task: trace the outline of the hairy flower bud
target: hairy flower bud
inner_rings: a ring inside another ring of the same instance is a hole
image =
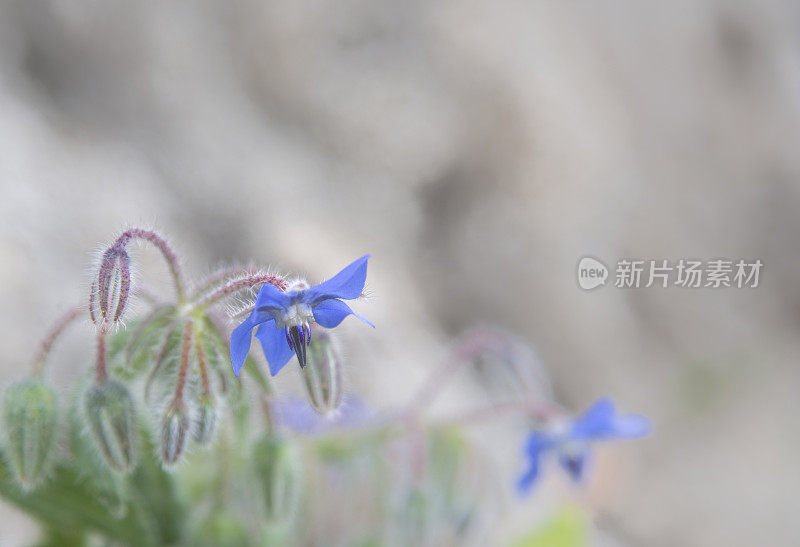
[[[163,462],[167,464],[175,464],[183,454],[186,444],[187,436],[190,426],[190,422],[186,406],[180,402],[173,402],[167,409],[164,415],[162,423],[160,441],[160,455]]]
[[[97,302],[92,297],[92,318],[97,325],[105,323],[116,325],[122,320],[130,292],[131,284],[130,259],[123,246],[113,246],[105,251],[101,259],[96,285],[93,284],[93,291],[96,290]]]
[[[137,443],[136,414],[133,400],[126,386],[114,380],[108,380],[104,383],[94,385],[85,393],[85,412],[89,427],[105,460],[113,468],[123,473],[132,470],[137,462],[138,448]]]
[[[457,354],[462,358],[472,362],[472,367],[481,386],[497,397],[520,399],[525,400],[535,398],[548,400],[552,398],[552,389],[548,371],[533,348],[523,340],[501,329],[485,327],[477,327],[463,333],[456,342]]]
[[[274,436],[265,436],[255,444],[253,454],[254,472],[260,492],[260,496],[263,502],[266,522],[271,525],[277,525],[289,523],[293,517],[299,502],[300,490],[300,478],[295,453],[288,441]]]
[[[328,413],[338,408],[342,401],[344,392],[343,385],[343,360],[337,343],[330,333],[321,329],[315,329],[307,353],[306,365],[302,370],[304,381],[310,402],[315,409],[321,413]]]
[[[26,490],[34,488],[47,474],[53,461],[52,457],[55,447],[57,423],[57,400],[53,390],[39,381],[29,380],[10,386],[5,393],[3,404],[3,425],[6,437],[6,452],[8,460],[20,485]]]
[[[212,439],[216,427],[217,413],[217,408],[213,396],[209,395],[202,395],[199,401],[193,431],[193,437],[196,442],[201,445],[208,444]]]

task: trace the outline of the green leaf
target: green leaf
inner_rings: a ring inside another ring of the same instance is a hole
[[[539,529],[513,542],[511,547],[582,547],[588,545],[588,525],[586,517],[576,509],[564,508],[558,514]]]
[[[101,463],[88,444],[92,440],[82,432],[73,414],[70,444],[73,455],[71,463],[63,462],[57,465],[48,481],[30,493],[23,492],[16,484],[5,461],[0,460],[0,496],[42,523],[45,530],[44,545],[59,545],[58,538],[75,545],[90,531],[115,542],[131,545],[151,546],[177,544],[180,540],[186,518],[186,509],[176,494],[172,477],[165,472],[154,456],[154,447],[147,431],[141,427],[143,454],[141,462],[131,475],[125,476],[114,473]]]
[[[140,519],[135,518],[133,511],[121,518],[116,518],[103,503],[96,498],[74,468],[62,465],[57,466],[51,479],[37,489],[26,494],[14,484],[5,462],[0,462],[0,496],[42,522],[49,531],[49,536],[74,537],[90,530],[98,532],[111,539],[131,544],[146,545],[157,545],[152,532]]]

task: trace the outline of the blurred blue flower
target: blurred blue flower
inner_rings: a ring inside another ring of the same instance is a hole
[[[315,322],[326,329],[338,326],[344,318],[351,314],[373,327],[371,322],[351,309],[342,299],[351,300],[361,296],[366,279],[367,261],[370,255],[365,255],[344,268],[332,278],[310,288],[306,282],[297,282],[285,292],[270,284],[263,284],[257,296],[253,312],[232,332],[230,344],[231,363],[237,378],[250,350],[252,329],[258,327],[256,336],[259,340],[273,376],[281,370],[295,353],[302,368],[306,362],[306,348],[310,340],[309,324]]]
[[[309,435],[323,433],[333,428],[348,428],[362,426],[373,419],[373,410],[359,398],[351,396],[346,397],[337,410],[326,414],[321,414],[317,411],[304,399],[295,396],[291,396],[272,402],[272,409],[277,423],[297,433]]]
[[[647,435],[651,429],[650,421],[644,416],[632,414],[623,416],[617,414],[612,400],[602,397],[581,415],[549,431],[534,431],[527,438],[523,449],[528,460],[528,468],[520,477],[517,484],[518,492],[522,495],[529,493],[538,478],[541,457],[548,452],[556,453],[559,464],[563,467],[574,482],[579,483],[583,481],[590,457],[590,443],[596,441],[639,438]]]

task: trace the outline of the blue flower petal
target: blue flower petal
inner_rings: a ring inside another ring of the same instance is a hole
[[[527,471],[520,476],[517,482],[516,487],[519,496],[525,496],[529,494],[533,488],[535,482],[537,481],[539,473],[539,465],[538,460],[531,460]]]
[[[551,436],[547,434],[539,432],[533,432],[527,438],[524,449],[528,462],[528,468],[520,477],[517,482],[517,490],[520,495],[527,495],[531,490],[539,475],[539,466],[541,454],[550,449],[556,445],[556,440]]]
[[[367,272],[367,261],[371,255],[365,255],[344,268],[332,278],[308,289],[304,293],[304,297],[305,301],[312,305],[323,300],[332,298],[353,299],[358,298],[362,293],[365,284]]]
[[[326,414],[321,414],[314,409],[306,399],[292,396],[272,401],[271,407],[274,413],[275,421],[290,430],[303,434],[317,434],[336,429],[356,428],[366,424],[375,418],[373,410],[357,397],[349,396],[345,397],[340,407],[334,412]]]
[[[321,326],[327,328],[333,328],[337,326],[349,315],[353,315],[374,328],[373,324],[363,316],[355,312],[345,303],[340,300],[334,299],[328,299],[320,302],[312,307],[312,311],[316,322]]]
[[[628,439],[644,437],[650,433],[652,429],[652,425],[649,419],[645,416],[634,414],[630,414],[622,416],[616,416],[613,427],[614,431],[614,437],[623,439]]]
[[[259,317],[264,315],[253,312],[238,326],[233,330],[230,340],[230,352],[232,368],[236,377],[238,377],[246,359],[250,349],[252,334],[252,330],[258,323]]]
[[[252,331],[253,327],[246,322],[244,322],[234,329],[231,335],[230,348],[231,363],[235,376],[238,378],[240,371],[243,366],[250,348]]]
[[[586,440],[597,440],[619,438],[635,438],[647,435],[651,428],[649,420],[643,416],[635,415],[618,416],[616,413],[613,401],[608,398],[601,398],[573,422],[571,433],[571,438]]]
[[[284,329],[275,327],[275,323],[271,321],[261,325],[256,333],[256,337],[261,344],[263,352],[267,360],[271,375],[274,376],[284,367],[294,354],[294,351],[289,347]]]
[[[255,303],[255,310],[262,312],[272,313],[276,311],[286,309],[291,303],[291,296],[271,284],[267,283],[262,285],[258,293]]]

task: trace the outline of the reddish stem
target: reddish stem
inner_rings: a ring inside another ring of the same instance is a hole
[[[241,276],[254,275],[259,273],[259,269],[239,266],[233,266],[229,267],[223,268],[211,274],[203,280],[202,284],[194,289],[192,295],[194,297],[198,297],[210,289],[215,285],[229,278],[236,276]]]
[[[207,357],[201,336],[196,336],[196,349],[198,360],[198,367],[200,372],[202,388],[205,395],[211,395],[211,389],[207,363]]]
[[[107,331],[105,327],[107,325],[103,325],[98,331],[97,340],[97,349],[95,369],[96,371],[96,381],[98,385],[102,385],[107,381],[108,377],[106,357],[106,343]]]
[[[183,300],[185,294],[184,289],[185,284],[182,275],[180,264],[176,254],[166,241],[166,240],[154,231],[137,228],[133,228],[125,231],[119,237],[113,246],[119,245],[123,249],[132,239],[139,239],[147,241],[157,247],[167,262],[173,279],[178,300]]]
[[[471,357],[486,348],[498,342],[495,334],[488,330],[479,328],[471,331],[466,339],[459,340],[442,363],[431,373],[426,381],[410,402],[408,409],[413,412],[419,412],[432,402],[458,369],[470,362]]]
[[[283,278],[271,274],[261,273],[232,280],[197,301],[195,307],[206,307],[215,303],[224,297],[242,290],[265,284],[270,284],[276,287],[282,291],[285,291],[288,285]]]
[[[193,323],[190,319],[185,325],[183,334],[181,358],[177,377],[174,398],[174,403],[181,403],[183,400],[183,396],[186,383],[189,365],[191,348],[192,344]]]
[[[443,420],[437,423],[438,427],[472,425],[483,421],[496,419],[509,415],[519,414],[538,419],[546,420],[564,413],[563,409],[558,405],[549,401],[514,401],[516,402],[501,403],[468,412],[452,418]]]
[[[37,376],[41,375],[47,358],[55,341],[72,322],[79,317],[82,311],[80,307],[75,307],[68,310],[57,319],[45,336],[33,361],[33,374]]]

